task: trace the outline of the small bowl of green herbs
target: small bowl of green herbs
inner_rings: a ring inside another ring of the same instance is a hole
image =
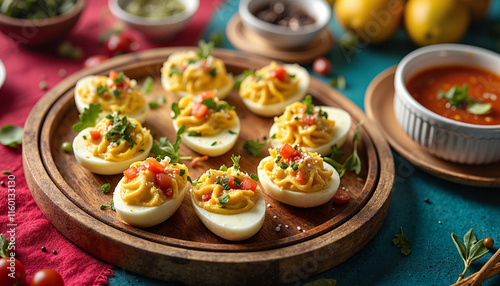
[[[154,41],[165,41],[173,38],[184,29],[192,17],[198,9],[199,5],[199,0],[109,0],[108,4],[111,12],[114,16],[126,24],[127,26],[141,34],[145,38]]]
[[[16,44],[20,44],[28,46],[37,46],[49,44],[59,41],[67,35],[77,22],[86,4],[86,0],[26,0],[22,1],[18,0],[0,0],[0,31],[12,40]]]

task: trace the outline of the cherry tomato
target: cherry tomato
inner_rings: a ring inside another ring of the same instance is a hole
[[[342,204],[347,203],[350,199],[351,197],[349,193],[344,190],[337,190],[333,198],[335,204]]]
[[[134,50],[133,47],[133,42],[132,38],[131,38],[125,34],[113,34],[108,37],[108,38],[105,43],[105,47],[107,52],[110,56],[113,56],[130,52]]]
[[[64,286],[64,282],[60,274],[54,270],[50,269],[42,269],[34,274],[30,281],[29,285],[32,286]]]
[[[108,59],[110,57],[103,55],[95,55],[88,57],[84,62],[83,64],[83,68],[89,68],[95,66],[96,66],[101,63]]]
[[[323,57],[319,57],[315,59],[312,66],[314,72],[317,74],[325,76],[329,75],[331,70],[331,64],[329,60],[327,58]]]
[[[24,280],[25,269],[22,263],[18,260],[14,258],[9,257],[0,258],[0,285],[9,286],[13,285],[17,282],[22,279]],[[8,260],[13,258],[13,261]]]

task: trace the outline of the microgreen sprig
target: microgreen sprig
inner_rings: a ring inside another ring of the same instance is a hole
[[[460,274],[458,279],[456,282],[460,282],[464,277],[466,273],[472,262],[480,258],[486,254],[488,250],[483,244],[484,239],[478,241],[473,229],[470,229],[464,236],[464,242],[460,241],[460,240],[456,234],[452,233],[451,236],[456,247],[460,255],[463,260],[465,267],[464,271]]]
[[[173,144],[168,141],[168,138],[164,137],[160,137],[159,141],[155,141],[151,150],[154,155],[162,159],[167,155],[171,160],[171,164],[175,164],[181,160],[191,160],[193,157],[181,157],[179,154],[179,148],[181,141],[181,136],[185,131],[185,126],[183,123],[179,128],[176,134],[176,138]]]
[[[262,150],[267,144],[270,140],[275,139],[276,135],[277,134],[273,134],[273,135],[263,142],[261,143],[259,139],[255,140],[257,141],[251,140],[246,140],[243,145],[242,150],[249,153],[255,157],[259,156]]]
[[[73,131],[78,132],[82,131],[83,130],[88,127],[92,127],[95,125],[95,121],[98,119],[99,115],[102,111],[100,102],[96,104],[92,103],[91,102],[88,108],[84,108],[84,112],[83,113],[79,115],[80,122],[77,123],[72,126]]]
[[[336,144],[331,147],[331,153],[330,157],[324,157],[324,161],[328,163],[334,167],[338,171],[340,178],[344,175],[346,170],[351,170],[358,174],[360,173],[361,169],[361,160],[357,152],[357,144],[361,139],[359,132],[363,122],[360,122],[357,127],[354,134],[353,139],[353,152],[346,160],[343,164],[339,164],[338,160],[344,153],[340,150],[339,150]]]

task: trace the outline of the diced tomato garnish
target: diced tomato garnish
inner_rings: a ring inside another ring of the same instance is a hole
[[[169,198],[173,196],[173,189],[169,187],[168,189],[164,191],[165,196]]]
[[[215,90],[206,90],[208,91],[204,91],[199,94],[199,96],[201,96],[202,101],[203,99],[212,98],[212,99],[216,97],[216,93]]]
[[[282,82],[286,80],[287,74],[287,72],[283,67],[279,66],[270,72],[270,77],[275,78]]]
[[[192,167],[196,167],[197,164],[202,161],[208,160],[208,156],[206,155],[205,155],[201,157],[196,157],[192,159],[191,166]]]
[[[234,184],[234,181],[235,177],[230,175],[227,176],[229,177],[228,184],[231,189],[240,189],[239,187]]]
[[[159,174],[155,174],[155,185],[161,189],[161,190],[165,191],[170,187],[171,179],[171,175],[169,174],[161,173],[157,173]]]
[[[194,101],[192,111],[192,115],[197,118],[201,118],[205,116],[208,112],[208,107],[205,105],[201,103],[197,103],[195,102]]]
[[[303,114],[302,116],[302,120],[305,124],[310,125],[314,125],[316,121],[316,119],[313,115],[309,114]]]
[[[101,134],[100,131],[95,130],[91,130],[90,132],[90,136],[92,140],[99,140],[101,138]]]
[[[178,169],[174,169],[170,172],[173,174],[181,175],[180,174],[180,170]]]
[[[205,203],[206,202],[210,200],[212,196],[212,192],[208,193],[210,194],[206,194],[202,195],[202,199]]]
[[[285,159],[287,159],[291,157],[294,153],[296,151],[292,146],[287,143],[286,143],[280,147],[279,152],[280,156],[281,156]]]
[[[337,191],[333,197],[334,203],[338,204],[342,204],[346,203],[350,200],[351,196],[349,193],[344,190],[337,190]]]
[[[250,178],[251,177],[246,177],[240,182],[241,188],[241,189],[246,190],[248,190],[255,191],[255,190],[257,186],[257,182]]]
[[[153,173],[155,174],[164,173],[164,167],[155,159],[151,157],[150,157],[146,159],[147,169]]]
[[[118,74],[114,71],[113,70],[109,72],[109,78],[113,83],[114,81],[118,76]]]
[[[124,176],[126,177],[128,181],[130,181],[137,177],[139,171],[135,165],[131,167],[123,172]]]
[[[299,182],[304,182],[305,180],[305,178],[300,170],[298,170],[296,174],[296,180]]]

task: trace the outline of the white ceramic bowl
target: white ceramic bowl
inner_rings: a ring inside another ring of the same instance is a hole
[[[136,31],[146,38],[153,41],[166,41],[176,36],[181,30],[185,28],[188,23],[199,7],[199,0],[178,0],[186,6],[185,11],[174,15],[161,18],[150,18],[137,16],[128,12],[123,8],[129,0],[109,0],[108,5],[110,10],[113,15],[125,23],[127,26]]]
[[[331,18],[332,8],[323,0],[310,0],[306,1],[300,0],[288,0],[286,2],[300,7],[303,11],[315,18],[315,23],[306,25],[295,31],[287,27],[277,25],[266,22],[253,15],[252,12],[257,10],[268,4],[270,0],[241,0],[239,4],[238,12],[244,27],[253,31],[263,39],[268,45],[278,48],[288,49],[303,46],[311,42],[328,24]]]
[[[488,70],[500,75],[500,55],[491,51],[472,46],[457,44],[441,44],[423,47],[411,52],[401,60],[396,70],[394,83],[395,87],[394,110],[398,122],[406,133],[415,141],[435,156],[455,163],[474,164],[483,164],[492,163],[500,160],[500,125],[479,125],[464,123],[449,119],[428,110],[410,95],[405,84],[412,75],[427,68],[446,65],[464,65],[473,66]]]

